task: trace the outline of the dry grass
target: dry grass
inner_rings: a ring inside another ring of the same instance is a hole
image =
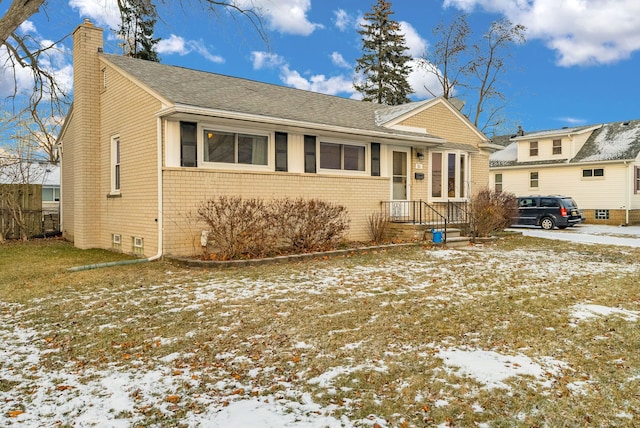
[[[372,414],[393,426],[420,426],[442,424],[465,427],[488,422],[493,426],[628,426],[640,413],[640,331],[637,323],[613,316],[578,322],[571,319],[571,307],[582,302],[640,311],[637,287],[639,251],[506,236],[495,244],[454,251],[414,247],[287,264],[215,271],[179,268],[165,261],[72,273],[66,267],[119,259],[124,256],[102,251],[78,251],[62,241],[0,245],[0,308],[8,324],[34,331],[33,341],[43,352],[38,371],[72,373],[89,383],[98,372],[111,370],[160,371],[170,378],[178,400],[165,412],[154,394],[167,394],[160,384],[157,391],[131,390],[131,399],[141,402],[134,412],[119,415],[146,426],[180,424],[185,416],[249,396],[266,396],[299,401],[306,392],[329,413],[365,425]],[[509,388],[486,389],[478,380],[446,367],[440,355],[448,349],[493,351],[507,356],[524,355],[537,362],[552,358],[564,364],[540,379],[520,375],[503,381]],[[0,377],[0,394],[29,397],[31,384]],[[28,397],[21,407],[28,408]]]

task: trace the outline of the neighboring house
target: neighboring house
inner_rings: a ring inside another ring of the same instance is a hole
[[[448,101],[441,98],[391,107],[102,53],[103,31],[87,21],[74,31],[74,102],[58,139],[62,162],[62,227],[64,236],[80,248],[103,247],[143,256],[190,255],[200,251],[200,235],[205,226],[192,215],[199,202],[222,195],[236,195],[248,198],[300,197],[321,199],[346,206],[350,217],[349,239],[368,240],[367,218],[382,208],[382,202],[421,200],[432,204],[465,203],[474,192],[488,184],[491,143]]]
[[[15,162],[5,161],[0,167],[0,234],[6,238],[19,238],[19,230],[16,226],[14,216],[24,216],[27,230],[27,236],[32,236],[59,231],[60,187],[60,169],[59,165],[46,162]],[[18,215],[16,209],[20,210]]]
[[[507,147],[490,155],[490,185],[493,189],[508,191],[520,196],[535,194],[560,194],[573,197],[584,213],[587,222],[612,225],[631,224],[640,224],[640,120],[526,133],[520,131],[517,135],[496,137],[493,142]]]

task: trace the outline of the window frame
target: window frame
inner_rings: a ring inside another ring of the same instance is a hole
[[[529,157],[537,157],[539,154],[539,146],[538,141],[532,141],[530,142],[529,143]]]
[[[605,177],[604,168],[583,168],[581,177],[582,179],[591,180],[604,179]],[[597,174],[597,172],[601,172],[601,174]]]
[[[636,166],[634,166],[634,193],[636,194],[640,193],[640,167]]]
[[[502,192],[503,190],[503,178],[504,178],[502,173],[495,173],[494,176],[494,191],[497,192]]]
[[[444,151],[430,151],[428,163],[429,167],[429,174],[428,193],[430,201],[464,201],[468,200],[468,185],[471,175],[471,170],[470,157],[468,152],[456,150],[446,150]],[[440,155],[440,170],[434,167],[436,160],[433,155]],[[437,188],[433,183],[440,183],[440,188],[438,193],[434,193]],[[451,193],[451,180],[453,180],[453,196]],[[440,177],[435,177],[438,171],[440,172]],[[453,164],[453,171],[448,167]]]
[[[562,140],[560,139],[554,139],[552,142],[552,154],[555,155],[562,155]]]
[[[366,143],[321,137],[316,137],[316,152],[317,172],[325,174],[356,175],[370,175],[370,167],[371,143]],[[344,169],[345,162],[344,151],[345,146],[360,148],[364,149],[363,158],[363,170]],[[323,167],[322,156],[322,146],[323,144],[339,146],[340,150],[340,169]]]
[[[539,184],[540,178],[539,171],[530,171],[529,176],[529,188],[532,189],[539,189]],[[534,177],[535,174],[535,179]],[[535,181],[535,186],[534,184]]]
[[[202,160],[199,162],[202,167],[213,169],[234,170],[275,171],[275,132],[268,131],[252,128],[235,127],[221,126],[214,124],[203,122],[198,124],[197,136],[198,144],[198,155]],[[205,132],[208,131],[226,133],[234,135],[234,162],[219,162],[204,160],[209,156],[205,156],[206,145],[205,142]],[[266,164],[260,164],[238,163],[239,152],[238,145],[238,135],[259,136],[266,137],[267,148],[266,159]]]
[[[121,183],[122,173],[121,167],[122,155],[122,147],[121,140],[119,135],[115,135],[111,137],[110,146],[111,151],[110,160],[110,195],[118,195],[121,193],[121,189],[122,181]]]

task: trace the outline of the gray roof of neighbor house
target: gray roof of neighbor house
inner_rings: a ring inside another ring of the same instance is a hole
[[[531,139],[543,138],[556,135],[563,135],[593,129],[587,140],[577,154],[572,159],[560,159],[530,162],[517,162],[517,148],[518,140],[523,140],[522,136],[502,136],[493,138],[499,138],[501,142],[511,141],[504,149],[490,155],[490,167],[526,166],[531,165],[549,165],[567,163],[599,162],[636,159],[640,153],[640,119],[631,121],[610,123],[601,125],[595,125],[529,133],[525,134]]]
[[[333,126],[385,133],[391,135],[409,136],[432,140],[442,140],[438,137],[430,134],[385,128],[376,120],[387,112],[389,117],[396,117],[399,109],[405,112],[421,106],[423,102],[411,103],[401,106],[393,107],[307,91],[175,66],[171,66],[117,55],[103,54],[105,59],[174,104],[209,109],[328,126]]]
[[[632,120],[623,122],[609,123],[604,125],[592,133],[582,148],[570,162],[591,162],[621,160],[635,160],[640,152],[640,120]]]

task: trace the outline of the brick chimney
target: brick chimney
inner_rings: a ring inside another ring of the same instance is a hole
[[[105,195],[101,195],[101,161],[104,156],[100,139],[101,133],[100,110],[101,75],[99,56],[103,48],[103,30],[94,25],[86,18],[83,23],[77,27],[73,34],[74,97],[73,110],[70,116],[71,135],[63,143],[63,193],[68,192],[63,198],[64,229],[76,246],[80,248],[92,248],[97,246],[98,238],[95,234],[95,230],[100,230],[101,214],[101,204]]]

